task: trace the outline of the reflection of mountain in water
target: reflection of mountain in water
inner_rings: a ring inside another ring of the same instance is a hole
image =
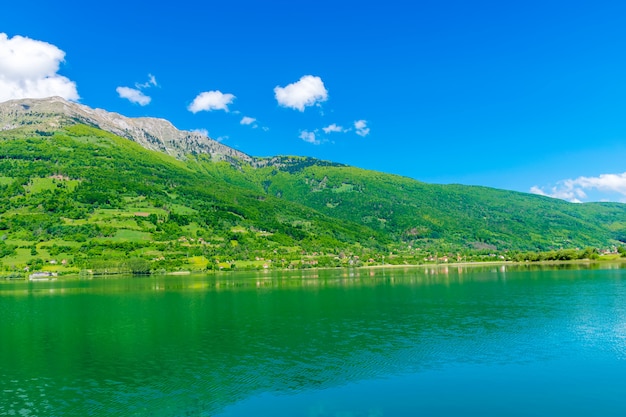
[[[569,315],[567,303],[554,302],[554,292],[567,299],[577,288],[564,283],[587,272],[574,270],[567,276],[551,271],[527,271],[496,267],[474,270],[450,268],[440,269],[331,271],[276,275],[260,274],[179,278],[165,277],[84,282],[79,281],[1,286],[0,295],[9,289],[10,296],[4,296],[0,332],[9,343],[0,343],[0,379],[10,382],[5,390],[21,389],[23,398],[12,396],[10,401],[1,400],[0,413],[32,402],[31,414],[121,414],[181,415],[198,412],[210,414],[237,401],[262,392],[294,392],[331,387],[362,380],[447,366],[455,363],[516,362],[552,356],[560,320]]]

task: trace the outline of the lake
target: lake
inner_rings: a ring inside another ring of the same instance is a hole
[[[626,270],[623,265],[604,265],[443,267],[432,268],[233,273],[205,275],[80,279],[63,279],[53,282],[0,282],[0,415],[33,416],[115,415],[124,416],[365,416],[626,416]]]

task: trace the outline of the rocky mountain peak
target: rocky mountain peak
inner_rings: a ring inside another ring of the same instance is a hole
[[[0,103],[0,131],[26,127],[30,127],[46,131],[54,130],[68,124],[81,123],[93,126],[131,140],[148,149],[163,152],[179,159],[185,159],[186,155],[193,154],[209,154],[215,160],[226,160],[232,163],[241,162],[252,162],[253,158],[241,152],[220,143],[198,132],[180,130],[167,120],[149,117],[131,118],[112,112],[100,109],[93,109],[87,106],[66,100],[60,97],[50,97],[41,99],[26,99],[12,100]]]

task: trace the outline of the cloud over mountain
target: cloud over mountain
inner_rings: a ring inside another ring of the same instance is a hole
[[[276,86],[274,90],[276,100],[281,106],[295,109],[303,112],[306,107],[314,105],[327,100],[328,96],[328,92],[325,87],[320,77],[309,75],[305,75],[298,81],[284,87]]]
[[[366,120],[359,120],[354,122],[354,127],[356,131],[356,134],[363,137],[367,136],[370,132],[370,128],[366,126],[368,125]]]
[[[53,96],[59,96],[69,100],[78,100],[79,98],[75,82],[57,73],[65,57],[65,52],[54,45],[46,42],[35,40],[17,35],[11,38],[5,33],[0,33],[0,102],[13,99],[30,98],[43,98]]]
[[[127,99],[133,103],[143,106],[148,105],[151,101],[151,97],[146,95],[142,90],[158,85],[155,76],[149,73],[148,77],[149,77],[148,81],[142,84],[138,83],[134,83],[136,88],[122,86],[115,88],[120,98],[124,98]]]
[[[300,132],[299,138],[304,141],[315,145],[320,145],[321,141],[320,140],[316,138],[316,134],[317,133],[304,130]]]
[[[151,97],[145,95],[142,91],[128,87],[123,87],[121,86],[116,88],[117,93],[119,94],[120,98],[124,98],[127,99],[133,103],[138,104],[144,106],[150,103]]]
[[[243,125],[251,125],[255,126],[256,119],[248,116],[245,116],[241,119],[240,124]]]
[[[581,202],[588,197],[587,193],[594,190],[606,194],[618,194],[623,196],[623,200],[626,200],[626,172],[619,174],[602,174],[596,177],[586,177],[582,176],[575,179],[566,179],[558,182],[557,185],[548,188],[535,186],[531,187],[530,192],[536,194],[567,200],[573,202]]]
[[[200,111],[206,111],[221,110],[229,112],[228,104],[229,106],[236,97],[232,94],[227,93],[225,94],[220,91],[216,90],[214,91],[203,92],[198,95],[188,107],[188,110],[195,114]]]

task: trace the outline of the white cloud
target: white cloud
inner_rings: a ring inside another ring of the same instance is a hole
[[[566,187],[555,186],[548,189],[547,191],[537,186],[533,186],[530,190],[530,193],[545,196],[560,199],[576,203],[580,203],[582,202],[581,198],[586,198],[586,194],[582,190],[578,189],[570,189]]]
[[[250,126],[254,129],[258,129],[259,128],[264,131],[269,131],[269,128],[265,126],[261,126],[257,123],[257,119],[252,117],[246,116],[245,116],[240,120],[240,124]]]
[[[309,143],[316,145],[322,144],[320,140],[316,138],[316,133],[314,132],[310,132],[305,130],[301,132],[299,138],[308,143]]]
[[[588,192],[595,191],[606,194],[617,194],[622,196],[621,201],[626,197],[626,172],[619,174],[602,174],[596,177],[579,177],[575,179],[566,179],[558,182],[555,186],[544,188],[536,186],[531,187],[530,192],[536,194],[562,199],[573,202],[580,202],[588,197]]]
[[[283,87],[277,86],[274,88],[275,98],[281,106],[292,108],[303,112],[305,107],[314,105],[327,100],[328,96],[328,92],[325,87],[320,77],[309,75],[305,75],[298,81]]]
[[[128,87],[117,87],[116,90],[120,97],[121,98],[127,99],[133,103],[143,106],[148,105],[151,101],[151,97],[145,95],[142,91]]]
[[[202,135],[208,138],[210,138],[208,130],[203,128],[199,128],[201,129],[195,129],[191,131]]]
[[[6,33],[0,33],[0,102],[13,99],[28,98],[41,98],[53,96],[59,96],[69,100],[79,100],[75,82],[58,74],[59,68],[65,57],[65,52],[53,45],[42,41],[35,40],[17,35],[10,39]]]
[[[219,142],[222,142],[229,139],[229,136],[220,136],[215,138],[211,137],[209,132],[207,129],[203,128],[198,128],[200,129],[193,129],[192,132],[197,133],[204,136],[209,139]]]
[[[363,137],[367,136],[370,132],[370,128],[366,126],[368,125],[366,120],[359,120],[354,122],[354,127],[356,130],[356,134]]]
[[[240,124],[243,125],[250,125],[255,124],[254,128],[255,126],[256,128],[256,123],[255,125],[256,119],[254,118],[246,116],[245,116],[241,119]]]
[[[236,97],[232,94],[225,94],[219,91],[209,91],[207,92],[203,92],[198,95],[188,107],[188,110],[195,114],[200,111],[223,110],[229,112],[228,105],[231,104]]]
[[[327,134],[335,132],[339,132],[344,133],[342,132],[347,132],[348,130],[343,128],[343,127],[334,123],[330,125],[321,129]]]
[[[158,86],[158,84],[154,75],[150,74],[148,74],[148,81],[142,84],[136,83],[135,85],[137,89],[143,89],[148,88],[154,86]]]
[[[135,88],[120,86],[116,88],[118,95],[122,98],[127,99],[133,103],[138,104],[142,106],[148,105],[151,101],[151,97],[147,96],[142,90],[158,85],[155,78],[153,74],[148,74],[148,81],[142,84],[138,83],[135,83]]]

